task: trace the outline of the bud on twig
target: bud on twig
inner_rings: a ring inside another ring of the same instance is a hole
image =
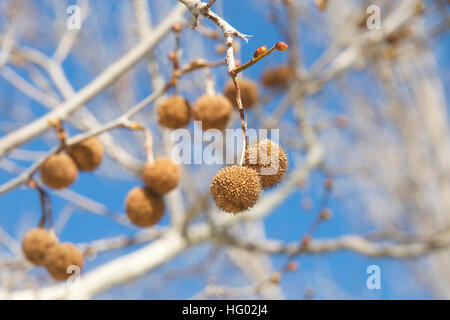
[[[286,50],[288,49],[288,45],[284,42],[279,42],[275,45],[275,49],[278,51],[282,51],[281,52]]]
[[[339,116],[336,120],[336,125],[339,127],[344,127],[348,126],[349,122],[349,120],[346,116],[342,115],[343,116]]]
[[[270,282],[275,283],[273,284],[277,284],[280,283],[282,276],[283,275],[279,272],[275,272],[270,278]]]
[[[312,235],[308,234],[304,236],[302,242],[302,247],[304,248],[308,247],[309,244],[311,240],[311,236]]]
[[[176,23],[172,25],[172,31],[175,32],[181,32],[182,27],[181,24],[177,23]]]
[[[168,57],[171,61],[175,61],[176,60],[176,56],[175,52],[171,51],[170,53],[169,51]]]
[[[332,214],[331,210],[327,208],[326,208],[322,210],[320,214],[320,219],[323,220],[327,220],[331,218]]]
[[[298,270],[299,266],[298,262],[294,261],[290,261],[286,266],[286,270],[293,272]]]
[[[262,46],[258,48],[257,49],[253,55],[253,58],[256,58],[260,56],[266,52],[267,52],[267,48],[266,46]]]
[[[333,180],[329,178],[327,180],[326,178],[324,185],[326,190],[328,191],[332,190],[333,186]]]

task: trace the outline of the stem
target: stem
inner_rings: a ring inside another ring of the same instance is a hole
[[[45,222],[48,221],[51,228],[53,228],[53,224],[51,208],[51,202],[50,198],[47,193],[36,181],[32,180],[28,183],[30,187],[37,190],[39,195],[41,207],[41,218],[39,223],[39,227],[43,228],[45,226]]]
[[[235,76],[233,76],[232,79],[235,86],[236,94],[236,99],[238,106],[241,121],[241,125],[243,136],[243,147],[240,161],[239,165],[242,166],[245,158],[245,154],[246,148],[248,144],[248,141],[246,133],[247,133],[247,124],[245,119],[245,115],[242,103],[241,97],[241,93],[239,85],[237,80]]]
[[[145,134],[146,147],[147,161],[151,163],[154,162],[153,145],[153,140],[151,132],[148,128],[145,128],[143,129]]]
[[[148,128],[141,124],[136,122],[132,122],[128,120],[124,120],[122,124],[125,127],[131,130],[139,130],[144,132],[145,136],[145,148],[146,152],[147,162],[151,163],[154,162],[153,143],[153,139],[151,131]]]
[[[206,94],[210,95],[214,95],[215,93],[215,84],[214,80],[212,76],[211,70],[210,68],[206,68],[205,73],[206,71]]]
[[[58,120],[49,120],[49,124],[57,131],[59,142],[60,140],[60,149],[63,150],[66,146],[67,143],[66,142],[67,136],[62,124],[61,120],[57,119]]]

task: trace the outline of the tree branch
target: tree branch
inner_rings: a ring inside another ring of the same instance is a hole
[[[17,130],[0,139],[0,158],[4,156],[7,152],[46,131],[49,129],[48,120],[53,119],[65,120],[82,105],[86,103],[117,80],[123,74],[132,67],[149,52],[153,49],[156,44],[171,30],[173,23],[180,21],[186,9],[182,5],[177,5],[164,21],[154,29],[152,33],[148,35],[146,39],[142,41],[104,71],[99,75],[90,83],[66,101],[52,111]]]

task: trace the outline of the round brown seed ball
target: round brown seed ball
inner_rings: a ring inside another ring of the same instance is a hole
[[[255,170],[242,166],[234,165],[220,169],[213,179],[210,188],[213,199],[218,207],[228,213],[238,213],[246,210],[254,206],[258,199],[261,189],[261,183],[258,174]]]
[[[163,200],[161,196],[156,194],[145,188],[140,187],[136,187],[131,190],[128,194],[126,198],[126,210],[128,217],[132,223],[138,226],[145,227],[154,225],[160,221],[163,216],[164,210],[164,204]]]
[[[97,168],[101,163],[103,158],[104,152],[103,146],[99,140],[99,139],[95,137],[91,137],[81,142],[67,148],[67,152],[70,157],[74,160],[79,170],[84,171],[91,171]]]
[[[25,258],[32,263],[39,266],[44,265],[45,261],[45,256],[48,250],[52,247],[58,244],[58,240],[56,236],[53,231],[49,231],[43,228],[35,228],[28,231],[25,235],[22,242],[22,248]]]
[[[241,94],[241,98],[244,109],[248,109],[254,106],[258,102],[259,98],[259,93],[257,84],[253,81],[248,79],[243,78],[237,80],[240,88]],[[235,87],[233,81],[229,81],[225,87],[224,92],[225,95],[235,107],[238,107],[236,100],[236,96]]]
[[[294,75],[293,70],[290,66],[286,65],[275,67],[267,69],[263,74],[262,79],[263,85],[267,87],[272,87],[278,89],[283,89],[287,87],[289,83],[292,79]]]
[[[223,130],[226,126],[232,115],[233,106],[228,99],[224,96],[220,94],[214,95],[204,95],[199,98],[195,103],[193,110],[193,115],[194,119],[198,121],[202,121],[202,130],[215,129]]]
[[[148,189],[158,194],[164,194],[175,188],[178,184],[180,179],[180,167],[176,164],[169,158],[162,157],[157,159],[152,163],[147,163],[141,173],[141,178],[145,183]]]
[[[45,265],[48,272],[52,278],[59,281],[66,280],[72,275],[73,271],[67,269],[71,266],[77,266],[82,269],[84,262],[84,258],[82,253],[73,244],[69,243],[62,243],[54,246],[48,251],[45,257]]]
[[[178,129],[184,127],[188,125],[190,121],[190,107],[186,99],[180,95],[176,95],[168,98],[164,100],[159,104],[157,108],[158,120],[159,124],[167,128],[172,129]]]
[[[76,179],[78,175],[78,169],[76,164],[72,158],[64,153],[59,153],[51,156],[43,163],[40,170],[42,179],[45,184],[50,187],[56,189],[60,189],[65,188],[71,185]]]
[[[246,150],[244,165],[257,171],[259,175],[263,189],[267,189],[272,187],[279,183],[283,179],[286,174],[288,162],[287,156],[284,151],[280,146],[268,139],[249,145]]]

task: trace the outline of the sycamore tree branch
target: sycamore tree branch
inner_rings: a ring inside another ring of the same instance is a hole
[[[192,246],[212,239],[216,237],[207,223],[201,223],[190,227],[186,237],[182,237],[179,233],[170,230],[158,239],[143,248],[109,262],[83,275],[80,286],[69,287],[65,284],[60,284],[36,290],[26,290],[8,293],[6,292],[0,293],[0,297],[4,299],[71,299],[90,298],[114,286],[130,281],[147,273]],[[269,241],[262,243],[238,242],[240,241],[229,242],[230,245],[242,247],[248,250],[274,254],[318,254],[346,250],[370,257],[413,258],[432,253],[438,250],[448,250],[450,246],[450,238],[448,234],[420,242],[379,244],[358,235],[348,235],[336,238],[311,240],[307,246],[297,243],[285,245],[278,241]]]
[[[432,253],[439,250],[448,250],[450,247],[450,233],[423,240],[404,243],[377,243],[359,235],[347,235],[335,238],[327,239],[320,239],[312,240],[305,246],[303,242],[298,242],[286,244],[279,241],[255,242],[250,242],[229,237],[227,240],[228,244],[243,248],[247,250],[271,254],[285,254],[289,255],[308,254],[315,254],[339,251],[351,251],[365,256],[374,257],[407,258],[413,258]]]
[[[236,79],[236,75],[234,71],[236,67],[234,55],[233,41],[236,36],[247,42],[249,36],[240,32],[233,27],[225,20],[213,12],[210,8],[214,2],[205,3],[199,0],[178,0],[188,8],[192,15],[191,20],[192,28],[196,28],[199,24],[199,19],[201,15],[213,22],[221,29],[225,38],[226,50],[226,58],[228,73],[232,79],[235,85],[236,95],[236,100],[239,111],[243,140],[242,153],[240,163],[242,166],[244,159],[245,152],[248,142],[246,134],[247,130],[247,123],[245,117],[239,85]]]
[[[60,63],[36,50],[35,49],[23,47],[18,48],[14,48],[14,52],[25,59],[35,63],[47,71],[53,83],[66,100],[68,99],[76,93],[69,81]],[[138,172],[142,164],[140,161],[125,151],[117,141],[110,134],[105,134],[99,137],[107,153],[120,164],[132,172]],[[78,117],[73,117],[70,119],[71,123],[79,129],[83,131],[89,130],[97,127],[101,125],[93,114],[83,106],[80,106],[79,115]],[[50,104],[43,104],[48,107],[53,108],[59,104],[59,102]],[[24,91],[22,87],[17,87],[22,91]],[[37,93],[28,91],[26,93]],[[41,103],[47,101],[42,99]]]
[[[232,26],[225,20],[213,12],[210,8],[212,4],[205,3],[199,0],[179,0],[179,2],[183,3],[191,13],[192,15],[191,23],[193,28],[197,27],[199,23],[200,14],[217,25],[222,31],[225,37],[238,37],[242,39],[247,42],[249,36],[242,33],[237,30]]]
[[[127,127],[131,118],[164,94],[176,81],[180,77],[187,73],[191,72],[200,68],[208,68],[223,65],[222,61],[210,63],[197,60],[178,70],[166,84],[145,98],[122,115],[111,121],[85,132],[77,135],[71,138],[66,140],[64,147],[72,146],[87,139],[101,134],[119,127]],[[37,160],[27,169],[18,176],[12,179],[6,183],[0,186],[0,195],[11,190],[20,185],[29,181],[31,177],[50,156],[62,150],[62,146],[59,145],[47,152],[44,156]]]
[[[50,129],[49,120],[54,119],[66,120],[78,109],[116,81],[122,75],[144,57],[147,53],[151,51],[160,40],[170,31],[173,24],[181,20],[186,9],[181,5],[177,5],[164,21],[159,25],[143,40],[94,79],[87,85],[60,105],[50,112],[0,139],[0,157],[3,157],[6,153],[39,135]]]
[[[306,179],[310,172],[322,163],[323,153],[319,143],[315,141],[315,145],[311,147],[304,163],[293,171],[282,185],[272,192],[263,197],[254,207],[244,214],[233,216],[218,214],[214,211],[210,215],[215,217],[213,224],[206,222],[188,226],[183,234],[177,229],[169,229],[163,236],[141,249],[111,261],[87,273],[81,279],[83,285],[79,288],[68,288],[66,284],[62,284],[40,289],[36,291],[30,290],[11,292],[0,293],[0,298],[11,299],[55,299],[90,298],[110,288],[137,278],[147,273],[181,253],[191,246],[211,240],[221,236],[219,231],[246,220],[260,219],[267,215],[287,198],[296,189],[299,180]]]

